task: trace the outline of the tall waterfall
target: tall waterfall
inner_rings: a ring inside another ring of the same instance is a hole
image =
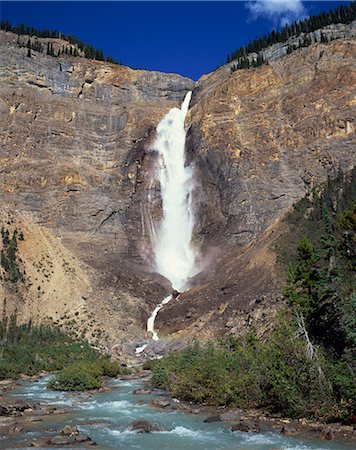
[[[185,154],[185,145],[186,131],[184,127],[184,123],[191,97],[191,92],[187,92],[181,108],[172,108],[157,126],[157,137],[154,148],[158,153],[159,157],[158,178],[160,183],[163,215],[161,225],[158,231],[154,245],[156,267],[157,271],[171,281],[173,289],[181,291],[186,288],[188,278],[194,274],[195,262],[195,254],[191,244],[193,227],[192,192],[194,184],[192,167],[186,165]]]
[[[160,183],[163,216],[160,226],[152,235],[155,258],[156,270],[170,281],[174,290],[183,291],[187,286],[188,279],[197,272],[195,267],[196,259],[195,253],[191,243],[194,221],[192,202],[192,193],[194,186],[193,172],[192,168],[186,164],[185,153],[185,144],[186,132],[184,124],[192,93],[188,91],[182,104],[181,108],[172,108],[157,126],[157,136],[154,147],[158,154],[159,161],[156,175]],[[156,307],[147,322],[147,331],[151,332],[153,340],[158,340],[158,335],[154,328],[154,322],[160,309],[174,297],[170,295],[162,300]],[[140,347],[138,352],[142,351]]]

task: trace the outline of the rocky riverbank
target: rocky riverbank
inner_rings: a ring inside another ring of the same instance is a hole
[[[145,371],[136,375],[122,377],[117,381],[109,381],[101,392],[93,392],[77,394],[72,393],[61,396],[51,391],[47,392],[43,378],[33,379],[29,381],[1,381],[0,412],[0,437],[6,448],[16,448],[21,441],[28,446],[41,447],[91,447],[96,445],[96,437],[92,436],[101,426],[106,427],[113,433],[113,425],[107,416],[102,417],[101,408],[98,396],[104,395],[105,407],[118,407],[117,413],[125,416],[129,397],[134,413],[129,415],[130,419],[120,433],[143,434],[172,433],[174,429],[162,420],[176,414],[187,422],[191,421],[203,428],[208,427],[207,434],[213,426],[217,430],[223,429],[238,437],[245,436],[275,436],[275,439],[291,438],[306,441],[320,440],[326,444],[325,448],[349,448],[355,440],[355,433],[353,427],[336,424],[315,423],[306,419],[292,420],[276,416],[260,410],[251,410],[190,404],[171,397],[166,392],[155,389],[149,381],[149,372]],[[98,408],[99,414],[87,416],[81,421],[77,418],[82,414],[83,408],[91,410]],[[124,385],[127,392],[125,399],[117,401],[115,396],[123,390]],[[24,382],[31,390],[30,401],[23,390]],[[14,442],[13,446],[6,447],[9,438]],[[328,447],[326,443],[331,440],[333,447]],[[28,434],[36,436],[33,440],[28,438]],[[104,392],[110,388],[110,395]],[[31,394],[38,392],[38,398]]]
[[[335,440],[347,442],[355,442],[356,438],[356,431],[355,426],[338,423],[323,423],[305,418],[293,419],[283,417],[279,414],[272,414],[267,411],[260,409],[239,409],[225,406],[215,407],[184,402],[178,399],[169,397],[166,392],[164,395],[156,398],[148,404],[152,407],[163,409],[167,411],[170,409],[183,411],[192,414],[197,414],[207,416],[204,422],[209,423],[219,422],[231,424],[231,431],[239,431],[253,433],[273,432],[282,434],[288,436],[297,436],[311,438],[318,438],[327,441]],[[144,389],[132,393],[137,394],[144,394],[157,392],[162,394],[162,391],[156,390],[148,380]]]

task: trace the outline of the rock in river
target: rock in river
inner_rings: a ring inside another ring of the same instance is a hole
[[[138,433],[147,433],[165,431],[165,429],[160,425],[154,422],[150,422],[145,420],[137,420],[131,423],[130,423],[127,429],[130,431],[134,431]]]

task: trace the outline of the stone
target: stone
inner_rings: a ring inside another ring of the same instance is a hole
[[[132,393],[136,395],[147,395],[151,394],[151,390],[149,389],[135,389]]]
[[[152,400],[149,403],[150,406],[160,408],[165,408],[169,406],[171,402],[164,398],[156,398]]]
[[[330,430],[328,430],[323,437],[323,439],[329,441],[334,439],[334,433]]]
[[[74,441],[70,438],[71,437],[61,435],[57,435],[47,441],[48,444],[53,445],[67,445]]]
[[[204,422],[208,423],[213,422],[232,422],[243,419],[243,415],[241,410],[231,410],[233,411],[228,411],[216,416],[211,416],[204,420]]]
[[[243,414],[241,410],[233,410],[221,414],[220,417],[221,421],[224,422],[232,422],[234,421],[243,419]]]
[[[242,420],[238,423],[233,425],[231,429],[232,432],[237,431],[247,432],[250,433],[250,432],[259,433],[261,430],[259,424],[256,422],[248,420]]]
[[[291,425],[283,425],[283,426],[280,431],[281,434],[290,435],[292,435],[298,432],[298,430],[295,426]]]
[[[68,425],[65,425],[61,431],[61,435],[62,434],[66,436],[69,436],[78,435],[79,433],[78,429],[67,424]]]
[[[204,422],[205,423],[221,422],[221,418],[218,414],[218,416],[211,416],[205,419]]]
[[[23,430],[24,429],[20,426],[16,425],[11,428],[10,427],[9,434],[15,435],[21,433]]]
[[[75,442],[80,443],[87,442],[91,441],[91,438],[88,436],[84,434],[81,434],[81,433],[75,436]]]
[[[165,428],[158,424],[157,423],[144,420],[137,420],[131,423],[130,423],[126,430],[133,431],[134,431],[138,433],[147,433],[165,431]]]
[[[17,420],[15,418],[11,417],[0,417],[0,427],[5,426],[15,426],[17,424]]]

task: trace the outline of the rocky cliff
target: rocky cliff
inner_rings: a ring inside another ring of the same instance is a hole
[[[136,342],[145,337],[145,322],[152,308],[169,290],[168,282],[155,274],[149,263],[149,244],[142,228],[142,207],[147,199],[148,179],[152,156],[147,150],[158,122],[171,107],[178,106],[188,90],[194,90],[188,119],[187,151],[196,173],[195,209],[197,217],[195,240],[201,251],[203,272],[192,281],[192,288],[160,311],[156,325],[163,334],[173,334],[173,338],[193,335],[208,336],[230,331],[237,333],[254,323],[263,330],[282,302],[278,294],[281,278],[275,268],[274,242],[286,227],[281,220],[290,206],[311,188],[339,169],[349,170],[355,161],[354,134],[354,98],[355,40],[339,39],[327,44],[316,43],[255,69],[232,72],[224,68],[203,77],[196,83],[179,75],[151,72],[67,56],[55,58],[34,52],[31,58],[2,31],[0,59],[0,160],[1,224],[12,233],[16,228],[23,232],[24,240],[18,242],[18,265],[24,279],[15,283],[3,279],[0,294],[11,308],[17,307],[21,317],[53,321],[119,354],[129,341]]]

